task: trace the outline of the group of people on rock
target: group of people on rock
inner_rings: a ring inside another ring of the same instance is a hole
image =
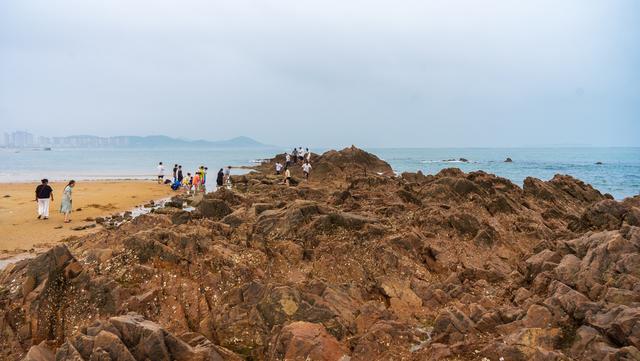
[[[310,163],[311,159],[311,153],[308,148],[303,149],[302,147],[295,148],[295,146],[291,152],[285,152],[284,155],[285,163],[283,164],[276,160],[275,169],[276,175],[283,175],[284,177],[283,183],[287,185],[291,185],[291,176],[290,169],[291,165],[300,162],[303,173],[304,179],[308,181],[312,167]]]
[[[47,178],[41,180],[41,184],[36,187],[35,194],[35,200],[38,206],[38,219],[43,220],[49,219],[49,213],[50,205],[54,200],[54,193]],[[70,215],[72,211],[72,191],[76,183],[75,180],[70,180],[63,190],[62,199],[60,207],[60,213],[64,214],[64,223],[68,223],[71,222]]]
[[[193,174],[188,172],[184,176],[182,165],[174,164],[173,171],[173,180],[165,179],[165,168],[163,162],[159,162],[157,169],[157,180],[158,184],[170,184],[172,189],[176,191],[182,189],[189,193],[206,192],[206,187],[208,167],[201,165]],[[231,182],[231,166],[227,166],[227,168],[220,168],[216,178],[216,186],[220,188],[226,184],[230,188]]]

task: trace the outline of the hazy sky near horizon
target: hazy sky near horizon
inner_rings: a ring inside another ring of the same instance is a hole
[[[25,130],[41,135],[139,135],[162,134],[184,138],[225,139],[244,134],[269,144],[287,145],[336,146],[355,144],[363,146],[536,146],[557,145],[640,146],[640,1],[542,0],[530,1],[494,0],[391,0],[255,1],[178,0],[6,0],[0,2],[0,131]]]

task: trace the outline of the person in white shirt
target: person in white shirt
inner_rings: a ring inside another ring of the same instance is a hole
[[[285,167],[288,168],[291,164],[291,155],[289,153],[285,153]]]
[[[309,162],[305,162],[302,166],[304,176],[307,181],[309,179],[309,175],[312,168],[312,167]]]
[[[162,162],[159,162],[159,164],[157,167],[157,178],[158,184],[162,184],[163,181],[165,168]]]
[[[310,162],[311,158],[311,151],[310,153],[309,148],[306,148],[305,154],[306,156],[306,161],[309,162]]]
[[[231,177],[230,179],[231,173],[231,166],[227,166],[227,167],[224,171],[224,183],[228,185],[230,185],[231,181]]]
[[[276,161],[275,167],[276,175],[280,175],[282,170],[283,166],[281,163],[277,162]]]
[[[305,160],[304,159],[304,149],[303,151],[302,147],[299,147],[297,154],[298,154],[298,159],[301,161]]]

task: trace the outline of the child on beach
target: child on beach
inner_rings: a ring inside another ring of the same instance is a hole
[[[64,223],[69,223],[72,221],[69,217],[72,210],[72,191],[74,186],[76,182],[72,179],[64,189],[60,208],[60,212],[64,214]]]
[[[38,205],[38,219],[42,219],[47,220],[49,216],[49,208],[50,202],[54,201],[53,193],[53,189],[48,185],[48,179],[42,179],[40,185],[38,185],[35,191],[35,199]]]

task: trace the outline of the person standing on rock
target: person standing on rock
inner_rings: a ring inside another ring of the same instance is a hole
[[[302,166],[304,176],[307,181],[309,178],[310,172],[312,168],[312,167],[308,161],[307,160]]]
[[[165,168],[162,162],[159,162],[159,163],[157,167],[157,180],[158,184],[162,184],[163,183],[164,175]]]
[[[53,189],[48,185],[48,179],[42,179],[40,185],[38,185],[35,191],[35,199],[38,205],[38,219],[42,219],[46,220],[49,216],[49,210],[50,202],[54,201],[53,193]]]
[[[230,176],[231,168],[232,168],[229,164],[225,170],[224,175],[224,183],[226,184],[230,184]]]
[[[71,180],[64,189],[60,208],[60,212],[64,214],[64,223],[71,223],[70,214],[72,211],[72,191],[75,185],[75,180]]]
[[[284,178],[284,182],[288,187],[290,184],[291,176],[290,169],[288,168],[285,169]]]
[[[173,181],[175,182],[177,178],[178,164],[174,164],[173,171]]]
[[[200,188],[201,182],[200,172],[198,171],[196,171],[193,177],[193,184],[194,194],[198,192]]]
[[[276,175],[280,175],[283,168],[283,165],[281,163],[277,162],[276,161],[275,168]]]
[[[184,178],[182,184],[183,184],[183,188],[184,188],[188,194],[191,188],[192,180],[191,173],[187,173],[187,177]]]
[[[293,159],[293,162],[296,163],[297,163],[298,153],[297,148],[294,147],[292,152],[291,155]]]
[[[289,153],[285,153],[285,168],[288,168],[290,166],[291,162],[291,155]]]
[[[311,158],[311,151],[310,153],[309,148],[306,148],[305,154],[306,156],[306,161],[309,162],[310,162]]]
[[[178,165],[177,178],[178,182],[183,183],[183,179],[184,179],[182,167],[181,165]]]
[[[218,188],[222,187],[224,183],[224,172],[223,168],[220,168],[219,172],[217,174],[216,184]]]

